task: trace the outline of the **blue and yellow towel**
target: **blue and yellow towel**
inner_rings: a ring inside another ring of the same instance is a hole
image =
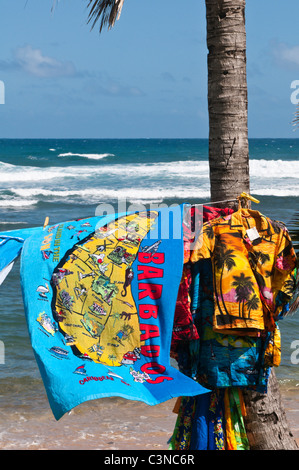
[[[170,365],[170,348],[175,307],[183,266],[183,238],[173,226],[173,219],[181,220],[182,206],[176,208],[78,220],[3,236],[11,237],[8,242],[14,249],[3,263],[3,269],[21,253],[21,281],[26,318],[31,342],[54,416],[58,420],[67,412],[84,401],[105,397],[118,396],[155,405],[173,397],[198,395],[208,391],[202,386],[184,375]],[[18,235],[21,240],[13,240]],[[165,220],[168,224],[165,231]]]

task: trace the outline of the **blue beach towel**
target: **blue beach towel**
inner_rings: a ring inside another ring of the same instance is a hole
[[[209,391],[170,365],[170,347],[175,307],[183,265],[182,205],[175,208],[77,220],[35,230],[27,236],[23,234],[21,256],[21,281],[25,312],[31,342],[54,416],[57,420],[74,407],[88,400],[115,396],[141,401],[149,405],[155,405],[173,397],[198,395]],[[0,259],[3,254],[0,246]]]
[[[0,285],[2,284],[12,268],[16,259],[20,256],[25,240],[37,232],[41,230],[38,226],[37,228],[30,228],[18,230],[3,232],[0,233]]]

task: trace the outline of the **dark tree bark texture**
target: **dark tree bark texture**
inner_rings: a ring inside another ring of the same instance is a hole
[[[232,199],[240,195],[244,191],[250,193],[249,172],[248,127],[247,114],[248,110],[246,64],[245,0],[206,0],[207,34],[208,60],[208,97],[209,119],[209,153],[211,196],[212,201],[223,199]]]
[[[298,447],[292,433],[291,433],[285,412],[281,402],[281,398],[278,381],[273,369],[269,379],[269,388],[268,392],[265,396],[255,392],[244,391],[244,398],[246,403],[247,415],[245,419],[245,424],[251,450],[298,450]]]

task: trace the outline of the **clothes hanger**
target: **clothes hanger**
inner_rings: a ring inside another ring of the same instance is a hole
[[[242,209],[242,208],[249,209],[250,209],[250,206],[249,201],[256,202],[254,203],[259,203],[261,202],[249,194],[245,192],[243,192],[238,196],[237,201],[238,199],[238,211]]]

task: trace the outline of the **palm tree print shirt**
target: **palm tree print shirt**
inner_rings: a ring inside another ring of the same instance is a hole
[[[279,291],[287,298],[288,294],[292,295],[291,274],[296,264],[296,257],[289,234],[284,224],[269,219],[259,212],[246,209],[241,209],[236,212],[225,217],[218,218],[204,224],[202,232],[195,244],[191,257],[192,263],[204,258],[211,258],[213,271],[214,293],[214,311],[213,326],[214,330],[234,334],[259,334],[261,330],[271,331],[275,329],[275,321],[283,308],[281,301],[279,308],[276,301]],[[255,227],[257,239],[250,238],[248,230]]]

